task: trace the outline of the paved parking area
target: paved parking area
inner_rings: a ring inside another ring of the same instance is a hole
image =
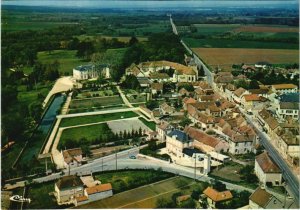
[[[149,131],[149,128],[140,121],[140,120],[136,118],[134,119],[127,119],[116,121],[107,122],[108,125],[111,130],[115,133],[119,133],[120,131],[124,132],[125,130],[131,132],[132,130],[136,130],[138,131],[141,127],[143,131],[144,130]]]

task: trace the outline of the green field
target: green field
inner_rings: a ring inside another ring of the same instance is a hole
[[[131,170],[129,171],[109,172],[96,174],[95,177],[103,183],[111,183],[114,191],[114,193],[118,193],[134,188],[147,184],[155,182],[175,176],[174,175],[166,172],[150,170],[135,170],[133,171]]]
[[[38,95],[40,95],[40,99],[39,100],[43,100],[47,95],[50,90],[51,90],[53,83],[49,83],[45,84],[37,84],[36,88],[35,89],[35,85],[32,90],[27,90],[27,89],[25,85],[22,85],[18,86],[18,99],[20,102],[25,104],[28,105],[33,102],[34,102],[39,99],[38,98]]]
[[[156,123],[152,121],[150,122],[146,120],[142,117],[139,117],[139,121],[140,120],[148,127],[152,130],[155,131],[156,129]]]
[[[245,48],[266,49],[298,49],[299,45],[295,43],[290,43],[274,42],[254,41],[245,41],[237,40],[217,39],[201,39],[189,38],[185,38],[183,39],[188,46],[192,48],[198,48],[202,47],[209,48]]]
[[[70,128],[63,131],[60,139],[59,146],[67,144],[66,143],[66,141],[71,140],[78,143],[78,145],[80,144],[79,141],[84,138],[87,141],[92,144],[94,143],[95,139],[100,138],[100,135],[102,139],[105,138],[107,139],[109,135],[113,134],[106,123],[103,123],[101,124],[92,125],[79,127],[74,128]]]
[[[79,125],[87,124],[91,123],[102,122],[113,120],[121,119],[125,118],[129,118],[138,116],[136,113],[132,112],[121,112],[117,113],[113,113],[97,115],[86,116],[67,118],[63,118],[60,124],[60,127],[65,127]]]
[[[29,188],[27,197],[31,199],[32,201],[28,206],[27,204],[27,208],[32,209],[47,209],[51,208],[53,209],[58,207],[58,205],[55,198],[53,194],[52,195],[48,195],[55,191],[54,186],[55,181],[51,181],[49,182],[38,184],[34,184],[31,186]]]
[[[70,105],[70,109],[87,108],[97,107],[106,106],[112,105],[123,104],[123,103],[122,99],[118,96],[112,96],[110,97],[101,97],[85,99],[76,99],[71,101]]]
[[[47,64],[52,63],[56,60],[60,63],[59,70],[60,73],[64,75],[66,73],[68,73],[70,75],[72,75],[73,68],[80,65],[88,64],[88,62],[84,61],[84,60],[77,57],[76,54],[76,50],[53,50],[50,55],[48,52],[38,52],[38,61],[44,64]]]

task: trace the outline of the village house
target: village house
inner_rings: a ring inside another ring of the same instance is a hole
[[[293,84],[275,84],[277,85],[272,85],[272,91],[278,94],[279,95],[286,93],[296,93],[298,90],[297,86]]]
[[[84,195],[80,197],[76,197],[75,202],[75,206],[77,206],[85,204],[99,200],[113,196],[113,189],[111,183],[107,183],[105,184],[101,184],[85,188],[84,193]]]
[[[98,78],[101,74],[104,78],[108,79],[111,78],[109,66],[105,64],[101,65],[94,66],[96,65],[88,64],[90,65],[82,65],[77,67],[73,69],[73,78],[77,80],[81,80],[94,79]]]
[[[208,153],[214,151],[220,153],[224,152],[228,152],[229,148],[229,146],[227,142],[223,140],[220,140],[203,132],[198,129],[191,127],[186,127],[184,131],[193,139],[193,146],[198,149],[205,153]]]
[[[78,197],[84,196],[84,185],[80,178],[74,175],[70,175],[72,176],[66,176],[59,179],[55,184],[55,192],[54,194],[57,200],[57,203],[60,205],[65,204],[69,204],[73,203],[77,196]]]
[[[232,99],[235,103],[240,104],[241,104],[242,96],[246,95],[244,94],[249,94],[249,92],[243,88],[241,87],[239,88],[233,92],[232,97]]]
[[[233,197],[230,191],[228,190],[221,192],[218,191],[210,187],[207,187],[203,192],[204,194],[207,198],[207,202],[210,208],[217,208],[217,205],[220,203],[228,201],[232,199]]]
[[[266,133],[272,138],[270,139],[275,139],[277,135],[276,134],[279,128],[279,122],[272,116],[270,112],[265,109],[263,109],[259,112],[257,117],[258,121],[263,128]]]
[[[151,86],[151,93],[155,95],[155,94],[159,95],[163,93],[163,83],[152,83]]]
[[[82,153],[83,155],[81,148],[73,148],[75,149],[64,150],[62,153],[64,160],[64,164],[65,168],[72,168],[77,167],[81,165],[82,165],[83,160]]]
[[[165,102],[159,106],[159,110],[162,116],[163,115],[170,115],[176,112],[175,108],[173,107],[172,107]]]
[[[251,195],[249,198],[249,208],[252,209],[282,209],[283,205],[284,204],[273,195],[268,192],[263,188],[262,187],[258,187]]]
[[[182,157],[183,155],[183,149],[186,148],[191,148],[193,147],[193,143],[189,136],[185,133],[179,130],[172,130],[166,137],[166,148],[168,152],[173,154],[177,157]]]
[[[187,110],[187,108],[189,104],[194,104],[198,102],[193,98],[190,98],[186,97],[181,101],[183,102],[183,106],[184,110]]]
[[[131,67],[127,68],[126,71],[126,75],[130,75],[131,74],[136,76],[137,77],[146,77],[153,81],[164,82],[162,81],[183,82],[193,82],[197,81],[198,77],[198,72],[196,68],[196,66],[187,66],[173,62],[165,61],[152,61],[150,62],[145,62],[141,63],[138,65],[131,65]],[[170,76],[168,75],[172,72],[174,73]]]
[[[241,99],[241,103],[243,107],[247,110],[252,110],[256,108],[257,108],[258,105],[262,105],[262,103],[267,101],[267,99],[256,94],[246,94],[248,95],[243,95]]]
[[[184,96],[183,97],[191,95],[189,94],[191,93],[184,88],[181,88],[178,92],[180,96]]]
[[[278,137],[275,139],[276,143],[277,146],[280,152],[283,156],[283,157],[288,158],[292,163],[294,158],[298,159],[299,158],[300,150],[299,138],[300,139],[299,133],[299,129],[293,130],[283,129],[280,127],[277,132]]]
[[[171,131],[175,129],[174,128],[169,122],[165,121],[161,121],[158,125],[157,123],[156,126],[157,136],[159,140],[164,141],[166,140],[166,135],[171,132]]]
[[[292,117],[294,119],[299,119],[299,102],[279,102],[276,107],[276,113],[281,120],[285,119],[289,117]]]
[[[278,186],[282,185],[282,173],[278,166],[277,165],[268,154],[269,153],[265,152],[255,157],[255,173],[257,176],[260,182],[261,183],[265,186],[269,184],[267,183],[271,183],[273,187],[274,186]]]

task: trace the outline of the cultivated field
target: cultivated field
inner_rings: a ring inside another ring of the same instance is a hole
[[[232,64],[239,64],[243,63],[248,64],[254,64],[258,62],[267,62],[273,64],[299,63],[299,50],[284,50],[262,49],[251,49],[229,48],[193,48],[193,50],[200,58],[204,60],[205,63],[213,67],[218,66],[223,69],[231,69]]]
[[[117,194],[112,197],[108,198],[88,204],[77,207],[78,208],[129,208],[127,209],[134,208],[155,208],[157,199],[164,197],[170,199],[173,194],[181,190],[176,184],[176,181],[181,180],[186,180],[189,186],[183,187],[190,193],[191,190],[196,183],[193,182],[189,179],[182,177],[173,178],[163,181],[124,192]]]
[[[292,32],[296,33],[300,30],[296,27],[288,27],[270,26],[264,26],[250,25],[248,26],[242,26],[235,29],[235,31],[242,32],[268,32],[272,33],[285,32]]]

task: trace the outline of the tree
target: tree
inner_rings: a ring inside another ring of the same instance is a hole
[[[42,112],[43,112],[42,105],[39,101],[35,101],[31,103],[31,105],[30,103],[28,107],[30,115],[36,122],[39,122],[41,118]]]
[[[180,208],[189,209],[195,209],[196,205],[195,201],[191,198],[188,199],[188,200],[181,202],[180,207]]]
[[[198,76],[205,76],[205,73],[203,65],[202,64],[200,68],[198,67],[197,66],[198,72]]]
[[[82,145],[81,147],[83,154],[84,154],[89,157],[92,155],[90,147],[87,145]]]
[[[127,75],[125,79],[122,83],[121,86],[124,88],[131,89],[135,89],[135,90],[140,88],[140,85],[137,79],[134,75]]]
[[[249,84],[249,89],[259,89],[259,84],[257,80],[251,80]]]
[[[152,110],[159,107],[159,103],[158,102],[154,100],[149,100],[151,101],[147,101],[146,104],[145,104],[148,109]]]
[[[245,166],[239,171],[242,178],[243,179],[250,183],[254,183],[258,181],[258,180],[255,174],[254,173],[254,166],[248,165]]]
[[[183,127],[184,127],[191,124],[193,122],[188,118],[186,117],[180,121],[179,125]]]
[[[129,46],[131,46],[139,42],[137,38],[134,36],[133,35],[129,41]]]
[[[212,185],[213,188],[220,192],[227,190],[226,189],[226,184],[223,183],[217,180],[215,180]]]
[[[156,201],[156,208],[162,208],[164,209],[169,208],[173,208],[175,207],[174,203],[170,200],[165,199],[167,198],[161,197]]]

